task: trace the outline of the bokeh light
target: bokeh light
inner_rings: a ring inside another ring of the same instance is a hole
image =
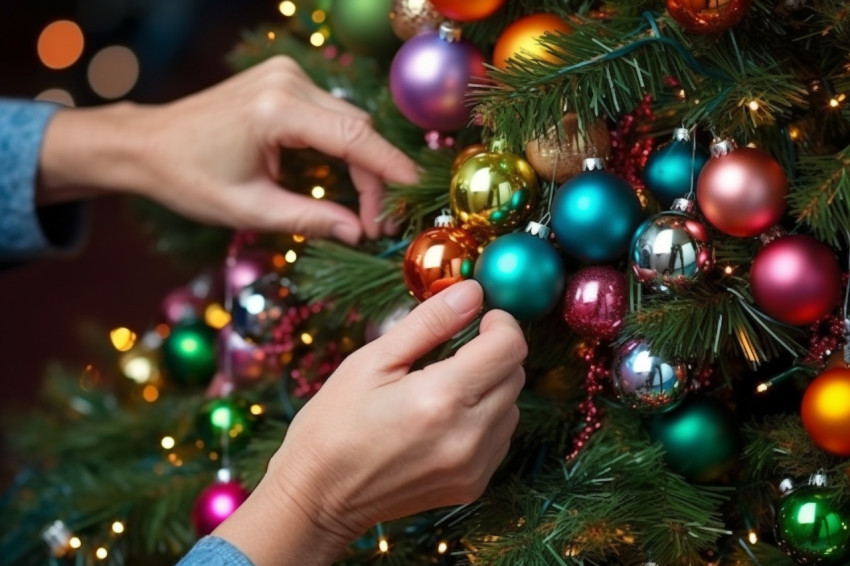
[[[127,47],[116,45],[101,49],[91,60],[88,67],[88,81],[93,91],[101,97],[107,99],[117,99],[127,94],[135,85],[139,76],[139,62],[135,54]]]
[[[285,16],[289,17],[294,15],[296,11],[296,5],[294,2],[287,0],[280,2],[278,8],[281,14]]]
[[[79,59],[83,51],[84,43],[84,38],[82,30],[75,22],[68,20],[58,20],[49,24],[44,28],[39,36],[37,44],[37,50],[39,58],[44,65],[52,69],[63,69],[71,66]]]
[[[52,88],[43,91],[36,96],[35,100],[39,101],[50,102],[70,107],[75,107],[75,101],[70,93],[64,89]]]

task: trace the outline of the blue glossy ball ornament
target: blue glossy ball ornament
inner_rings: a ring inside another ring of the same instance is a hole
[[[670,207],[675,199],[685,197],[691,190],[696,191],[696,182],[703,167],[711,156],[708,149],[698,143],[695,147],[686,128],[677,128],[674,132],[672,141],[658,148],[650,154],[646,163],[643,174],[644,182],[650,191],[663,206]]]
[[[603,170],[600,159],[587,159],[585,163],[585,171],[573,177],[562,185],[555,194],[551,211],[551,225],[557,241],[565,252],[587,262],[605,262],[617,259],[626,253],[635,231],[643,219],[644,213],[639,200],[630,184],[622,178]]]
[[[526,232],[515,232],[498,237],[487,246],[477,260],[473,277],[483,286],[485,302],[489,307],[507,311],[520,321],[528,321],[541,318],[557,305],[562,295],[565,284],[566,270],[562,258],[555,248],[539,236]],[[548,230],[538,225],[543,231],[544,238]]]

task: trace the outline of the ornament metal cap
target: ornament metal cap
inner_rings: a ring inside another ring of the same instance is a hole
[[[715,138],[712,142],[710,148],[711,155],[716,158],[724,156],[734,151],[737,147],[736,143],[730,138]]]
[[[440,24],[439,31],[439,37],[446,42],[451,43],[459,42],[461,40],[462,30],[458,24],[452,21],[445,21]]]
[[[70,530],[62,520],[56,520],[47,527],[42,533],[41,538],[48,546],[52,555],[56,557],[61,557],[66,555],[70,548],[70,541],[72,534]]]
[[[450,209],[442,209],[441,214],[435,218],[434,223],[434,227],[455,227],[455,219],[452,215]]]
[[[782,227],[778,226],[773,226],[767,230],[763,233],[759,235],[759,239],[763,246],[768,244],[773,241],[781,237],[786,235],[787,233]]]
[[[815,473],[810,476],[808,484],[812,486],[820,487],[824,487],[828,485],[828,480],[826,475],[823,470],[819,470]]]
[[[605,169],[603,160],[598,157],[593,157],[591,158],[584,158],[583,163],[582,170],[585,171],[603,170]]]
[[[681,127],[673,129],[673,141],[681,141],[686,142],[690,141],[690,132],[687,128]]]
[[[692,199],[682,198],[676,198],[673,202],[670,211],[682,212],[688,214],[692,214],[695,207],[695,203]]]
[[[538,237],[543,240],[547,240],[551,231],[549,227],[541,223],[532,221],[528,223],[525,229],[525,232]]]
[[[778,487],[780,493],[784,495],[790,493],[794,488],[794,484],[793,480],[789,478],[784,478],[780,483]]]

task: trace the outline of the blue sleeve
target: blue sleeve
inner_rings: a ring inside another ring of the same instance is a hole
[[[28,101],[0,99],[0,260],[17,260],[53,252],[72,252],[82,240],[84,222],[83,205],[79,203],[66,203],[36,208],[35,196],[39,159],[42,139],[45,128],[58,107],[51,104]]]
[[[212,536],[206,536],[198,541],[186,556],[183,557],[177,566],[253,566],[250,560],[240,551],[235,547],[226,541],[220,538]]]

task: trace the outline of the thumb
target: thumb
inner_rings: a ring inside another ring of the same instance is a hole
[[[389,367],[408,367],[421,357],[450,338],[465,327],[475,316],[481,308],[483,300],[483,289],[475,280],[465,280],[455,284],[425,301],[394,326],[383,336],[369,345],[370,349],[376,349],[376,355]]]

